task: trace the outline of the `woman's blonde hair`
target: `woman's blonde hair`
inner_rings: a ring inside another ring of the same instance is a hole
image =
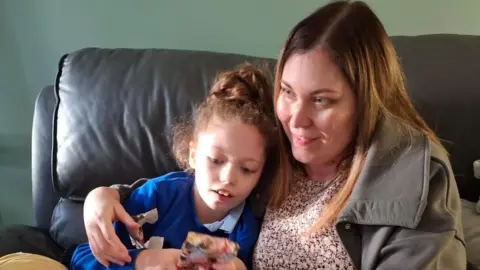
[[[285,64],[291,55],[315,49],[321,49],[328,53],[332,60],[339,68],[356,96],[357,112],[357,121],[352,141],[345,149],[346,154],[343,161],[339,165],[337,177],[346,181],[343,187],[323,210],[320,217],[309,232],[314,232],[334,222],[350,196],[365,161],[365,157],[370,145],[375,130],[380,122],[392,119],[401,123],[404,131],[417,130],[424,134],[431,140],[440,144],[437,137],[415,110],[409,99],[405,88],[403,75],[397,55],[391,42],[381,22],[369,7],[361,1],[336,1],[320,8],[298,23],[291,31],[285,43],[278,59],[274,89],[274,102],[276,102],[280,92],[280,82]],[[284,131],[280,129],[280,163],[279,174],[271,190],[270,207],[277,207],[282,203],[290,191],[293,175],[297,172],[302,172],[303,168],[294,158],[290,149],[290,143]]]

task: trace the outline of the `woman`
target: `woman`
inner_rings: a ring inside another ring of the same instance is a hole
[[[272,185],[259,238],[253,256],[254,267],[260,269],[316,269],[322,267],[329,269],[466,269],[466,258],[461,223],[459,195],[447,154],[436,136],[417,113],[408,99],[399,63],[394,49],[380,21],[364,2],[338,1],[322,7],[298,23],[291,31],[281,52],[276,71],[274,102],[282,140],[282,156],[278,165],[279,178]],[[126,251],[115,236],[111,227],[111,220],[119,219],[132,229],[136,226],[127,215],[119,202],[119,192],[112,188],[99,188],[90,193],[85,203],[85,221],[91,246],[98,259],[116,262],[127,261]],[[131,187],[119,189],[123,197],[127,197]]]

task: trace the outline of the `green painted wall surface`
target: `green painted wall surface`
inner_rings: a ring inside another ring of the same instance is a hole
[[[31,223],[30,131],[35,97],[44,85],[51,84],[55,78],[57,63],[62,54],[87,46],[112,47],[193,49],[247,54],[259,56],[275,57],[290,27],[301,18],[328,0],[245,0],[239,1],[201,0],[155,0],[80,0],[0,0],[0,214],[4,224]],[[413,35],[433,33],[455,33],[480,35],[480,0],[371,0],[367,1],[377,13],[390,35]]]

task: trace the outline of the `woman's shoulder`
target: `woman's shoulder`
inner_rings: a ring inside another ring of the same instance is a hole
[[[385,168],[393,170],[397,169],[395,165],[400,162],[405,161],[413,167],[422,168],[425,172],[429,170],[432,161],[442,163],[447,171],[451,171],[451,167],[449,157],[444,147],[437,142],[431,140],[423,133],[414,129],[407,128],[395,121],[391,121],[380,124],[372,140],[372,143],[368,152],[371,158],[365,166],[376,166],[380,165]],[[397,173],[409,173],[400,168]],[[413,163],[414,160],[423,162]]]
[[[429,211],[427,205],[434,200],[447,204],[455,204],[458,196],[448,156],[441,146],[430,140],[420,132],[402,129],[396,123],[386,123],[377,130],[367,154],[363,168],[358,178],[349,200],[343,210],[340,218],[346,218],[354,213],[369,213],[364,216],[354,216],[352,223],[368,219],[372,223],[380,225],[390,225],[414,228],[418,226],[425,212]],[[442,195],[441,190],[449,192]],[[362,207],[362,211],[357,212]]]

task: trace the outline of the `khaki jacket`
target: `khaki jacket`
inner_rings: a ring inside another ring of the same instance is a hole
[[[399,132],[394,123],[382,125],[376,133],[371,147],[368,152],[365,165],[346,205],[337,219],[336,228],[343,244],[357,269],[466,269],[466,252],[461,221],[461,201],[448,157],[437,144],[431,142],[423,135],[416,133],[406,136]]]

